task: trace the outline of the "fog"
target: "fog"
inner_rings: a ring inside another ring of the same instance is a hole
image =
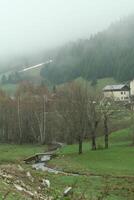
[[[93,34],[106,28],[110,25],[110,23],[118,20],[130,14],[134,13],[134,0],[0,0],[0,44],[1,48],[0,55],[0,61],[7,59],[13,56],[23,56],[28,54],[35,53],[48,48],[52,48],[63,44],[70,41],[74,41],[81,38],[89,38],[91,34]]]

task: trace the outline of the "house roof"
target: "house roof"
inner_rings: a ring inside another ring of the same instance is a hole
[[[103,88],[103,91],[117,91],[125,89],[128,89],[129,91],[129,87],[125,84],[121,84],[117,85],[108,85]]]

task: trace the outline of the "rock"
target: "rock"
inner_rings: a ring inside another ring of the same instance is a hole
[[[34,193],[37,197],[38,193],[37,190],[36,192],[35,190]]]
[[[30,180],[32,181],[30,182],[34,182],[34,178],[32,176],[30,172],[27,172],[26,174],[29,179]]]
[[[28,172],[26,173],[27,177],[31,177],[31,176],[30,172]]]
[[[38,188],[39,192],[41,189],[40,185]]]
[[[21,165],[18,165],[18,167],[19,171],[23,172],[24,170]]]
[[[36,196],[30,191],[25,190],[23,191],[32,197]]]
[[[19,185],[15,184],[14,185],[14,186],[18,191],[23,192],[24,192],[30,196],[33,197],[35,196],[32,192],[27,190]]]
[[[25,189],[20,186],[21,185],[14,184],[14,187],[19,191],[23,191]]]
[[[35,163],[37,164],[33,164],[32,167],[33,169],[38,170],[46,171],[46,166],[45,168],[44,163]]]
[[[49,155],[45,155],[41,157],[41,162],[46,162],[50,160],[51,158],[51,156]]]
[[[13,176],[9,174],[6,174],[1,172],[0,175],[2,178],[9,179],[13,179]]]
[[[42,181],[42,185],[44,186],[48,186],[46,187],[50,188],[50,181],[46,179],[43,179]]]
[[[64,193],[64,196],[68,196],[71,192],[72,194],[72,187],[69,187],[65,188],[63,195]]]
[[[13,182],[18,185],[19,185],[24,188],[26,188],[27,187],[25,183],[21,180],[17,180]]]

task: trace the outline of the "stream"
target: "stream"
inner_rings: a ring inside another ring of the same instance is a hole
[[[37,170],[41,170],[45,172],[53,173],[58,174],[58,173],[66,175],[69,175],[78,176],[78,174],[76,174],[64,172],[61,170],[56,169],[48,167],[47,164],[47,162],[51,160],[53,156],[54,152],[55,154],[57,150],[63,147],[65,145],[61,143],[59,143],[57,144],[61,147],[57,147],[55,150],[55,151],[51,151],[44,153],[48,155],[45,155],[41,156],[40,160],[36,163],[32,165],[32,168]]]
[[[38,170],[47,171],[48,172],[57,174],[61,172],[59,171],[58,170],[47,167],[47,162],[51,160],[52,158],[51,154],[49,155],[45,155],[41,157],[40,161],[32,165],[32,168]]]
[[[73,172],[64,172],[61,168],[61,170],[53,168],[48,167],[47,162],[51,160],[53,155],[51,154],[53,153],[49,152],[47,152],[47,155],[42,156],[39,162],[36,163],[32,165],[32,168],[36,170],[43,170],[41,171],[57,174],[61,174],[71,176],[87,176],[87,174],[81,173],[75,172],[77,173]],[[97,178],[101,176],[102,178],[102,175],[90,174],[90,176],[93,176]],[[50,153],[50,155],[48,154]]]

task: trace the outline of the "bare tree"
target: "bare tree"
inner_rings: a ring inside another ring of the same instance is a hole
[[[97,148],[96,143],[97,131],[96,133],[98,125],[100,121],[100,113],[98,107],[98,100],[97,96],[94,96],[90,95],[88,99],[87,113],[88,121],[88,125],[90,129],[90,133],[89,136],[91,135],[92,146],[92,150],[96,150]]]
[[[65,131],[65,135],[68,135],[68,137],[72,137],[70,139],[70,141],[77,141],[79,145],[79,149],[78,151],[80,155],[82,152],[82,148],[83,140],[85,136],[86,126],[86,116],[87,98],[85,89],[81,84],[77,83],[70,83],[60,91],[58,102],[59,105],[57,110],[60,115],[65,123],[64,122],[65,128],[64,126]],[[66,122],[66,126],[65,124]]]
[[[99,107],[101,112],[101,116],[103,124],[104,132],[104,139],[105,149],[108,149],[109,145],[109,122],[113,115],[113,114],[118,112],[119,110],[120,112],[120,108],[119,105],[115,103],[114,98],[103,98],[100,103],[100,106]]]

